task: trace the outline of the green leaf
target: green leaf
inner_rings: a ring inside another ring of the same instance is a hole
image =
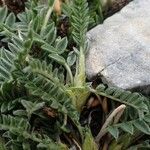
[[[86,132],[85,139],[82,147],[83,149],[84,150],[97,150],[98,149],[96,143],[95,143],[93,138],[91,134],[88,132]]]
[[[16,18],[14,14],[15,13],[10,13],[7,17],[5,23],[7,26],[12,27],[13,27],[14,24],[16,20]]]
[[[22,116],[20,117],[25,116],[27,115],[27,112],[24,110],[19,110],[19,109],[15,111],[13,111],[13,114],[17,116]]]
[[[146,134],[149,134],[150,136],[150,128],[148,124],[142,120],[135,120],[137,121],[133,122],[133,125],[139,130]]]
[[[72,38],[77,45],[81,47],[85,44],[86,38],[86,34],[89,22],[89,14],[88,10],[89,12],[88,4],[86,0],[82,0],[82,1],[75,0],[73,4],[73,7],[71,7],[72,12],[71,17],[71,23],[72,33],[71,31]]]
[[[148,112],[148,108],[145,102],[149,100],[145,97],[139,94],[135,93],[133,93],[126,91],[125,90],[114,87],[106,87],[105,85],[101,84],[99,85],[98,85],[96,89],[96,93],[102,96],[108,97],[110,99],[126,105],[131,107],[135,109],[133,109],[134,113],[136,109],[136,112],[138,112],[140,118],[142,118],[144,113],[146,112],[146,113]],[[139,98],[137,99],[133,99],[133,98],[137,97]],[[132,102],[131,100],[132,97]],[[133,117],[135,117],[134,115]]]
[[[65,37],[63,38],[57,42],[56,46],[56,50],[57,49],[59,53],[57,54],[61,54],[64,53],[65,49],[66,50],[68,43],[67,37]]]
[[[68,7],[68,5],[71,3],[66,3],[68,4],[64,3],[62,5],[62,10],[65,15],[70,17],[72,12],[71,7],[72,6]]]
[[[13,101],[7,102],[3,102],[1,105],[1,113],[6,113],[13,109],[16,105],[16,102],[18,101],[14,100]]]
[[[130,123],[121,123],[120,128],[126,132],[127,132],[131,134],[133,134],[134,129],[132,124]]]
[[[45,102],[40,102],[42,103],[36,103],[34,107],[33,109],[32,107],[33,111],[36,111],[42,108],[43,108],[43,107],[45,104]]]
[[[60,64],[65,65],[66,63],[65,59],[61,56],[56,54],[52,54],[48,55],[50,58],[54,60]]]
[[[34,12],[31,10],[27,9],[25,10],[26,14],[27,22],[28,24],[31,23],[32,19],[33,21],[34,16]]]
[[[31,150],[30,145],[28,142],[23,142],[22,147],[23,145],[23,150]]]
[[[77,57],[74,51],[72,51],[68,54],[67,61],[68,65],[71,66],[76,62]]]
[[[1,137],[0,138],[0,150],[7,150],[7,149],[5,145],[4,139]]]
[[[54,101],[51,103],[51,107],[55,109],[58,109],[59,105],[60,104],[56,101]]]
[[[22,134],[22,132],[27,130],[29,127],[29,125],[27,121],[21,118],[14,117],[9,115],[5,116],[7,115],[1,115],[0,124],[1,131],[2,130],[8,130],[13,133],[16,134],[18,134],[16,133]]]
[[[33,112],[38,110],[42,108],[45,104],[45,102],[37,103],[36,102],[34,103],[30,101],[22,100],[21,101],[22,105],[23,105],[28,113],[28,114],[32,114]]]
[[[0,23],[3,23],[5,21],[8,11],[7,7],[6,6],[4,7],[0,7]]]
[[[99,84],[96,88],[96,89],[98,92],[102,92],[106,89],[105,85],[101,84]]]
[[[41,48],[46,51],[50,53],[56,53],[57,55],[57,49],[52,46],[48,44],[44,44],[44,46],[43,44]]]
[[[119,136],[119,131],[118,127],[113,126],[109,126],[111,127],[108,127],[108,130],[111,135],[117,140]]]
[[[21,100],[22,105],[24,106],[26,110],[31,110],[33,107],[33,103],[29,101],[23,100]]]
[[[23,12],[18,14],[17,15],[18,19],[22,22],[26,22],[27,20],[25,12]]]
[[[46,42],[49,44],[51,44],[55,41],[56,37],[56,28],[54,27],[52,28],[51,28],[46,37]]]
[[[45,28],[41,30],[40,34],[43,39],[47,38],[45,37],[50,33],[48,32],[52,32],[52,30],[56,29],[54,27],[54,23],[50,23],[52,24],[47,25]]]
[[[19,48],[13,44],[12,43],[8,43],[9,50],[13,53],[16,54],[19,52]]]
[[[52,7],[54,3],[54,0],[48,0],[48,3],[49,7]]]
[[[33,21],[32,27],[35,32],[39,32],[38,31],[40,27],[40,20],[39,16],[36,16],[36,17]]]
[[[144,118],[144,120],[148,123],[150,123],[150,115],[145,115]]]
[[[22,40],[18,37],[17,38],[16,36],[12,38],[12,41],[15,46],[16,46],[21,50],[19,51],[23,50],[23,44]]]

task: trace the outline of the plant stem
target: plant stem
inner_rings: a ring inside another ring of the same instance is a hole
[[[108,98],[118,102],[121,103],[125,104],[126,105],[130,106],[136,109],[136,110],[140,109],[138,107],[131,103],[129,103],[125,101],[120,101],[119,99],[107,94],[103,92],[98,92],[94,89],[91,89],[91,92],[97,95],[100,95]]]
[[[67,63],[66,65],[65,63],[65,67],[67,71],[70,78],[71,83],[73,86],[74,82],[74,81],[71,69],[70,68]]]
[[[100,19],[101,23],[104,19],[103,14],[103,9],[102,11],[103,7],[102,9],[102,4],[101,0],[96,1],[98,2],[98,7],[99,5],[98,10],[101,20]]]
[[[53,10],[54,5],[56,0],[54,0],[53,4],[49,6],[49,8],[45,17],[44,22],[42,28],[42,30],[45,28],[47,24]]]
[[[83,50],[83,49],[84,48],[80,47],[79,59],[77,63],[76,71],[75,80],[75,85],[76,87],[80,87],[84,85],[83,84],[85,83],[86,74],[85,76],[85,56]]]
[[[127,106],[123,104],[121,105],[114,110],[107,119],[102,127],[100,131],[95,139],[96,143],[99,144],[100,139],[106,134],[107,130],[106,128],[113,122],[113,118],[115,121],[114,123],[117,123],[122,115],[126,107]]]

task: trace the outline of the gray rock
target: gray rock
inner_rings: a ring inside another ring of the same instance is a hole
[[[90,79],[99,74],[104,82],[112,86],[116,86],[125,89],[131,89],[136,87],[143,86],[142,87],[150,85],[150,0],[134,0],[124,7],[120,12],[105,20],[104,24],[99,25],[88,32],[87,36],[89,40],[90,44],[90,49],[87,55],[86,60],[86,72],[89,79]]]

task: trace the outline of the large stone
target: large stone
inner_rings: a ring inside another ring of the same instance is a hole
[[[99,25],[88,32],[87,36],[89,40],[90,44],[90,49],[87,55],[86,60],[86,70],[88,78],[91,79],[99,74],[103,81],[105,83],[125,89],[130,89],[141,86],[150,86],[150,0],[134,0],[124,7],[120,12],[105,20],[103,24]]]

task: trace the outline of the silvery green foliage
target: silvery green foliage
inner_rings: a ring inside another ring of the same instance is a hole
[[[85,134],[85,128],[81,127],[79,120],[79,112],[74,104],[74,98],[73,93],[75,88],[73,83],[74,79],[73,73],[71,71],[71,66],[79,60],[80,53],[77,49],[81,46],[85,51],[86,47],[86,39],[85,37],[88,26],[89,17],[88,12],[88,5],[86,0],[75,0],[72,9],[68,8],[72,16],[70,19],[72,32],[71,37],[77,45],[77,48],[72,52],[67,52],[68,40],[67,36],[62,38],[57,36],[57,29],[53,20],[49,19],[47,24],[43,28],[43,23],[49,6],[44,7],[33,1],[27,4],[26,11],[16,16],[12,13],[8,13],[7,7],[0,8],[0,34],[3,42],[7,45],[0,48],[0,113],[0,128],[2,132],[0,134],[0,148],[3,150],[10,149],[14,150],[47,149],[67,149],[65,144],[61,143],[60,136],[64,134],[72,133],[75,127],[75,138],[80,137],[81,141],[80,144],[84,143]],[[91,87],[86,85],[86,88],[82,85],[81,89],[85,88],[85,89],[98,95],[104,96],[114,101],[127,106],[126,115],[125,113],[127,119],[122,120],[119,124],[116,124],[109,127],[108,130],[115,138],[119,138],[120,129],[126,133],[134,134],[134,130],[139,131],[145,134],[150,134],[149,123],[150,125],[150,104],[146,98],[137,93],[133,93],[110,87],[106,88],[104,85],[100,85],[95,89],[91,89]],[[70,74],[70,79],[66,78],[66,74]],[[93,140],[88,138],[89,141],[93,144]],[[52,114],[51,109],[55,111]],[[54,119],[51,115],[55,115]],[[78,73],[80,74],[80,69]]]
[[[64,52],[65,54],[68,43],[67,37],[62,38],[57,36],[57,32],[54,21],[50,20],[43,29],[44,16],[48,8],[38,5],[34,8],[28,4],[24,12],[16,16],[12,13],[8,13],[7,7],[0,8],[0,34],[4,43],[9,44],[5,47],[1,47],[0,52],[0,99],[1,109],[0,127],[2,131],[1,137],[6,139],[1,143],[5,144],[4,149],[10,148],[15,150],[18,149],[30,149],[34,148],[39,149],[43,148],[46,149],[62,149],[66,145],[55,143],[58,136],[63,132],[69,132],[64,121],[65,116],[71,119],[78,128],[79,124],[78,122],[79,118],[78,112],[77,112],[72,104],[70,96],[68,94],[66,85],[70,83],[65,83],[65,74],[63,66],[68,64],[62,55]],[[56,110],[58,120],[51,124],[48,118],[43,113],[43,109],[49,107]],[[35,118],[39,118],[45,129],[44,134],[37,133],[35,125],[31,124],[31,120],[35,114]],[[43,52],[36,55],[33,49],[34,45],[38,47],[39,51]],[[59,63],[58,67],[52,67],[58,62]],[[52,60],[48,56],[48,55],[55,58]],[[51,131],[47,128],[52,128],[55,129]],[[48,122],[46,126],[44,124],[44,122]],[[56,63],[52,61],[55,60]]]

